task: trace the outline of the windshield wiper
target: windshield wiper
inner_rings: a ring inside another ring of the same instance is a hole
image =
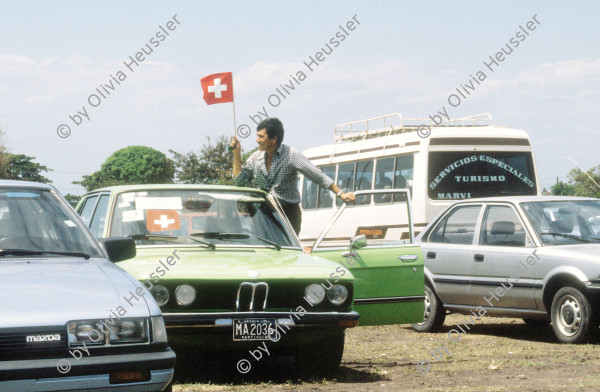
[[[548,232],[544,232],[540,234],[543,235],[551,235],[560,236],[577,240],[583,242],[588,243],[591,242],[582,238],[584,237],[569,234],[561,233]],[[589,237],[592,238],[594,237]]]
[[[280,245],[274,242],[252,234],[240,233],[234,233],[212,232],[206,232],[202,233],[192,233],[191,236],[199,236],[207,238],[224,239],[246,239],[252,237],[264,242],[272,246],[277,250],[281,249]]]
[[[190,240],[203,245],[209,247],[214,250],[215,249],[215,245],[211,243],[194,238],[182,236],[172,236],[156,234],[133,234],[135,235],[128,235],[135,240],[161,240],[170,241],[181,242],[181,240]]]
[[[11,255],[17,255],[21,256],[32,255],[39,255],[50,254],[67,256],[80,257],[87,259],[91,257],[89,254],[83,252],[51,251],[41,251],[22,249],[0,249],[0,256]]]

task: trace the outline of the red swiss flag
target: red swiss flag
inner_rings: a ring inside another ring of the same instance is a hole
[[[204,93],[203,97],[208,105],[222,103],[233,102],[233,91],[232,72],[227,72],[225,73],[218,73],[207,76],[201,79],[201,85]]]
[[[147,210],[146,212],[147,224],[148,231],[180,230],[180,220],[178,214],[176,210]]]

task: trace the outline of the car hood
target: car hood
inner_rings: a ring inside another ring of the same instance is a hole
[[[174,250],[180,258],[173,257],[173,248],[169,249],[138,248],[136,258],[117,264],[139,280],[151,279],[159,275],[156,269],[165,269],[165,273],[161,278],[170,279],[187,279],[194,278],[216,280],[243,280],[257,278],[262,280],[277,279],[321,279],[329,277],[340,265],[334,262],[293,250],[253,249],[232,249],[203,250],[182,248]],[[342,279],[347,280],[353,280],[352,276],[348,271]],[[171,266],[167,262],[168,257],[172,257]]]
[[[541,247],[537,251],[538,256],[558,257],[562,259],[574,259],[600,262],[600,243],[589,243],[587,244],[561,245]]]
[[[87,260],[68,258],[38,258],[0,258],[0,277],[2,284],[2,314],[0,318],[0,328],[53,325],[64,325],[68,320],[101,319],[109,318],[114,310],[117,317],[120,310],[122,317],[148,317],[150,313],[148,304],[142,296],[139,300],[131,299],[130,291],[134,293],[138,283],[116,266],[103,259],[91,259]],[[131,305],[125,300],[130,299]],[[123,310],[117,309],[122,306]]]

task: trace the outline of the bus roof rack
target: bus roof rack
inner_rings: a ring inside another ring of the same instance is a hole
[[[347,141],[352,141],[361,140],[410,132],[416,132],[419,128],[425,126],[434,127],[481,127],[493,125],[491,114],[481,114],[460,118],[444,120],[438,125],[433,122],[430,118],[403,118],[400,113],[393,113],[372,118],[341,124],[336,126],[334,132],[334,136],[336,143]],[[374,122],[383,123],[383,127],[371,129]],[[359,124],[364,124],[357,129],[355,129]]]

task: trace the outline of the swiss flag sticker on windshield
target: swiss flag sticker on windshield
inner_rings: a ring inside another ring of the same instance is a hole
[[[147,224],[148,231],[180,230],[180,220],[178,214],[176,210],[147,210],[146,212]]]

